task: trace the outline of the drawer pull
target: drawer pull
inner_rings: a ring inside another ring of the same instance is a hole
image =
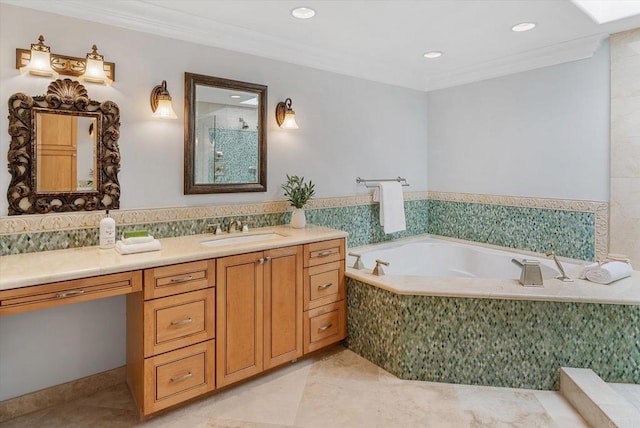
[[[331,282],[324,284],[317,287],[318,290],[323,290],[328,288],[332,286],[334,284]]]
[[[77,296],[82,295],[86,292],[85,291],[81,289],[79,290],[73,290],[65,292],[58,293],[54,296],[57,298],[63,298]]]
[[[187,374],[173,378],[170,379],[171,382],[178,382],[183,381],[193,376],[192,372],[188,372]]]
[[[332,327],[332,323],[330,323],[328,324],[323,326],[318,329],[318,332],[323,332]]]
[[[265,259],[263,258],[259,258],[258,261],[258,263],[262,265],[263,263],[264,265]]]
[[[172,326],[178,326],[188,324],[194,321],[193,320],[191,317],[185,319],[177,321],[173,321],[169,324]]]
[[[331,255],[334,254],[334,251],[330,250],[331,251],[325,251],[318,253],[316,257],[326,257]]]
[[[174,284],[179,283],[181,283],[193,280],[193,276],[190,275],[182,278],[174,278],[170,280],[170,283]]]

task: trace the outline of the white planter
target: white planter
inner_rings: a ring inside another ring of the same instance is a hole
[[[306,219],[305,212],[303,208],[297,209],[297,208],[293,211],[290,222],[290,226],[293,228],[304,228],[306,224]]]

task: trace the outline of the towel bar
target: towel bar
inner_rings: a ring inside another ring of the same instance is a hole
[[[356,183],[359,184],[363,183],[367,188],[373,188],[377,187],[377,186],[369,184],[369,182],[380,182],[395,181],[400,182],[403,187],[408,187],[409,185],[406,179],[399,176],[398,177],[389,179],[363,179],[359,177],[356,178]]]

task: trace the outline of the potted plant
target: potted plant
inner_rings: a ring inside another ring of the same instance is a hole
[[[287,182],[281,186],[284,191],[284,196],[288,198],[287,200],[294,209],[291,218],[290,225],[294,228],[304,228],[306,224],[306,218],[304,208],[307,203],[315,195],[315,186],[310,179],[308,183],[305,183],[304,177],[290,176],[287,173]]]

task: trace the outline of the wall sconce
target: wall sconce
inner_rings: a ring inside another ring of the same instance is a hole
[[[29,52],[29,58],[26,64],[21,63],[19,67],[17,66],[22,73],[28,73],[33,75],[49,77],[57,77],[58,73],[51,68],[51,60],[50,47],[44,44],[44,38],[41,34],[38,39],[38,43],[31,44],[31,49],[24,52]]]
[[[85,71],[79,78],[79,80],[84,81],[110,85],[113,81],[106,75],[104,65],[104,56],[97,53],[97,47],[94,43],[92,47],[92,52],[87,53],[86,58],[86,64]]]
[[[93,45],[93,52],[87,54],[85,58],[80,58],[51,53],[49,46],[44,45],[44,38],[41,34],[38,39],[39,43],[31,45],[31,50],[16,48],[16,66],[21,72],[39,76],[55,77],[59,74],[64,75],[74,76],[86,81],[109,84],[115,80],[115,64],[111,62],[104,62],[103,56],[97,53],[97,47]],[[102,73],[100,73],[100,64],[102,64]]]
[[[161,85],[158,85],[154,87],[151,93],[150,100],[152,111],[154,112],[153,117],[157,118],[178,119],[172,107],[172,100],[166,86],[166,80],[163,80]]]
[[[298,126],[295,120],[295,112],[291,109],[292,101],[289,97],[283,102],[279,102],[276,107],[276,120],[281,129],[298,129]]]

